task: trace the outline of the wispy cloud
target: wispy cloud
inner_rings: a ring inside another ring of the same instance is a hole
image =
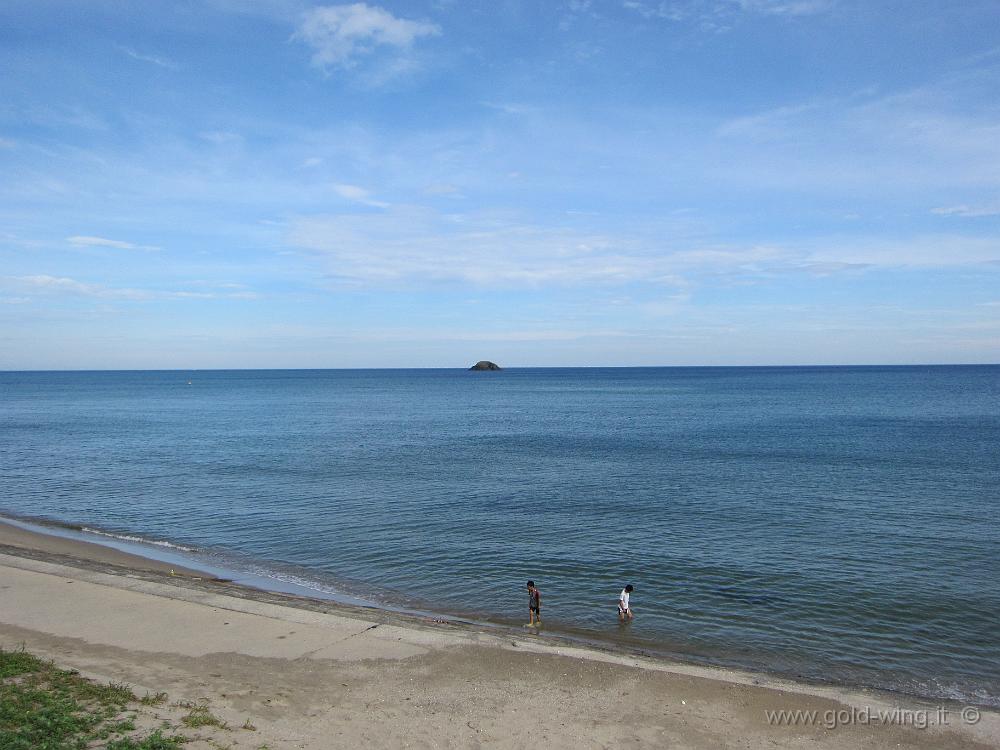
[[[983,82],[980,70],[945,77],[912,89],[886,95],[865,89],[848,96],[817,98],[729,119],[715,129],[721,147],[734,149],[732,155],[740,159],[741,173],[752,177],[758,185],[807,185],[911,190],[929,186],[937,189],[1000,187],[1000,118],[990,103],[990,84]],[[963,107],[954,105],[961,92]],[[954,208],[976,210],[977,205]]]
[[[1000,216],[1000,201],[974,205],[966,205],[966,204],[936,208],[932,209],[932,213],[937,215],[946,216],[968,217],[970,218],[996,216]]]
[[[434,196],[462,197],[462,191],[458,186],[448,183],[436,183],[425,186],[422,190],[423,195]]]
[[[155,65],[170,70],[178,70],[179,66],[173,61],[167,58],[154,55],[140,53],[130,47],[124,46],[118,46],[119,50],[130,58]]]
[[[538,107],[521,103],[509,102],[501,102],[483,101],[482,105],[490,109],[496,110],[504,113],[517,115],[534,113],[538,111]]]
[[[89,236],[76,235],[65,238],[72,245],[80,246],[95,247],[105,247],[117,249],[129,250],[155,251],[161,249],[155,246],[141,245],[125,241],[110,239],[97,236]]]
[[[371,197],[371,193],[367,190],[358,186],[347,184],[335,184],[333,187],[334,192],[345,199],[373,207],[386,208],[389,204],[381,201],[375,200]]]
[[[149,293],[142,290],[127,288],[114,288],[99,284],[86,283],[67,277],[59,277],[41,274],[13,277],[14,281],[19,283],[23,288],[46,292],[69,294],[92,297],[127,299],[150,299]]]
[[[751,284],[766,278],[808,275],[818,277],[857,273],[878,268],[942,268],[989,264],[1000,258],[1000,242],[960,236],[926,235],[891,242],[875,238],[833,237],[792,245],[775,244],[698,246],[684,240],[670,240],[657,233],[616,235],[534,225],[482,215],[442,214],[410,207],[377,213],[301,217],[292,222],[287,241],[292,246],[316,252],[323,259],[329,278],[337,282],[368,286],[457,282],[485,287],[592,286],[634,284],[686,288],[694,284]]]
[[[627,281],[642,278],[658,280],[658,259],[628,254],[621,247],[624,243],[599,235],[495,221],[488,217],[444,215],[417,208],[400,208],[377,214],[303,217],[295,222],[288,241],[291,245],[320,253],[326,260],[331,278],[345,283],[366,284],[456,281],[487,286],[498,286]]]
[[[232,143],[240,143],[244,140],[240,134],[228,131],[206,131],[198,134],[199,138],[213,144],[222,145]]]
[[[678,23],[688,23],[708,32],[724,32],[732,29],[740,16],[749,14],[791,17],[812,15],[827,12],[835,6],[837,0],[690,0],[686,2],[641,0],[623,0],[622,7],[647,20],[658,19]]]
[[[745,11],[777,15],[784,15],[795,16],[816,14],[830,10],[835,5],[835,0],[735,0],[740,9]]]
[[[782,106],[760,112],[733,118],[722,123],[717,130],[718,134],[724,136],[744,136],[762,140],[785,137],[794,124],[801,116],[822,110],[837,108],[842,102],[826,101],[815,101]]]
[[[312,9],[305,14],[295,36],[308,44],[313,50],[312,61],[318,68],[350,68],[356,64],[357,58],[372,54],[378,47],[389,48],[397,52],[408,50],[415,41],[421,38],[439,35],[442,29],[434,23],[398,18],[382,8],[361,3],[347,5],[323,6]]]
[[[12,282],[20,289],[26,292],[36,292],[97,298],[106,300],[143,301],[197,299],[256,299],[260,296],[250,291],[163,290],[131,288],[84,282],[68,277],[61,277],[44,274],[36,274],[6,278],[8,283]]]
[[[953,234],[936,233],[914,235],[889,239],[881,237],[831,237],[807,243],[803,250],[812,262],[827,264],[868,264],[873,267],[889,268],[934,269],[957,268],[965,266],[989,267],[1000,262],[1000,239]]]

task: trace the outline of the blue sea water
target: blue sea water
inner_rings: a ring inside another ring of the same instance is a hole
[[[492,373],[440,370],[0,373],[0,513],[66,522],[185,547],[195,558],[271,580],[357,597],[380,604],[508,623],[527,621],[525,579],[539,583],[547,630],[703,661],[1000,706],[1000,366],[943,367],[515,369]],[[634,584],[635,623],[619,626],[614,604],[624,583]]]

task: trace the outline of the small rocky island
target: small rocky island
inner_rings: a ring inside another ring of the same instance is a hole
[[[493,362],[484,360],[477,363],[468,369],[472,371],[500,371],[502,368]]]

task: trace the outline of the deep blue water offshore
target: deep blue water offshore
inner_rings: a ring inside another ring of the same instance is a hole
[[[1000,706],[1000,366],[961,367],[513,369],[494,374],[444,370],[0,373],[0,513],[59,521],[188,547],[196,558],[234,570],[400,607],[501,622],[526,622],[525,579],[539,583],[548,630],[706,661]],[[635,623],[619,628],[614,603],[623,584],[634,584]]]

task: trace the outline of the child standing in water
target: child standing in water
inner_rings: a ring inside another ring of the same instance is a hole
[[[630,608],[630,595],[633,590],[633,586],[629,584],[621,591],[618,603],[618,607],[619,621],[624,622],[627,618],[630,622],[633,618],[633,614]]]
[[[541,626],[540,611],[540,592],[535,586],[534,581],[530,580],[527,583],[527,587],[529,599],[529,623],[526,624],[527,627]]]

